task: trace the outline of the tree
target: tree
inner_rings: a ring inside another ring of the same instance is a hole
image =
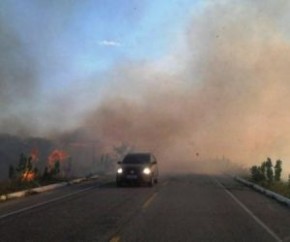
[[[252,166],[250,170],[251,172],[251,179],[255,182],[260,182],[264,180],[265,180],[265,178],[263,174],[262,173],[261,167],[257,166]]]
[[[266,168],[267,180],[269,183],[272,183],[273,179],[273,167],[271,159],[268,157],[266,162],[265,163]]]
[[[281,180],[282,166],[282,162],[281,160],[277,160],[274,168],[275,173],[274,176],[275,181],[279,181]]]
[[[20,175],[21,176],[24,172],[26,168],[26,164],[27,160],[26,156],[22,153],[21,152],[18,165],[16,169],[16,170]]]
[[[60,161],[59,160],[55,162],[54,165],[52,172],[53,177],[54,176],[57,176],[60,172]]]
[[[266,175],[267,177],[266,170],[266,161],[264,161],[263,163],[262,161],[261,167],[261,171],[264,178],[265,181],[266,179]]]
[[[26,158],[25,160],[25,164],[24,169],[23,169],[21,174],[20,174],[23,180],[26,181],[29,174],[32,172],[33,168],[32,161],[32,157],[27,158],[29,159]]]
[[[13,165],[10,165],[9,168],[9,179],[13,179],[15,176],[15,169]]]
[[[48,170],[48,167],[46,166],[43,173],[42,178],[42,180],[49,180],[50,178],[50,174]]]
[[[39,171],[37,167],[34,167],[33,169],[33,173],[34,173],[36,178],[39,178]]]

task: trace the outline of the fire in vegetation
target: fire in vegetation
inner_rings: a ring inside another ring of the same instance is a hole
[[[10,165],[9,170],[9,178],[12,180],[18,180],[22,182],[41,181],[45,181],[62,176],[63,177],[67,176],[70,172],[70,165],[69,155],[64,151],[56,149],[51,152],[47,159],[45,163],[45,167],[41,167],[41,163],[38,163],[39,159],[39,152],[37,149],[33,149],[29,155],[21,154],[19,160],[18,165],[14,167],[14,166]],[[44,168],[43,174],[39,172],[39,165],[42,170]]]
[[[31,151],[30,156],[32,162],[37,162],[39,159],[39,150],[35,148],[34,147]]]
[[[16,169],[21,173],[22,173],[21,177],[21,181],[26,182],[24,181],[30,182],[28,181],[33,181],[37,177],[37,173],[38,171],[35,164],[38,160],[39,155],[39,151],[35,148],[33,149],[32,149],[30,154],[28,157],[28,158],[23,155],[21,155],[20,159],[20,163],[18,168]]]
[[[52,151],[48,158],[48,165],[45,169],[44,173],[44,177],[55,177],[60,176],[64,177],[68,176],[71,170],[71,164],[69,158],[71,157],[64,151],[60,150],[56,149],[57,150]]]
[[[54,166],[57,161],[60,162],[65,160],[69,158],[69,156],[65,151],[57,150],[57,149],[53,151],[52,152],[49,156],[48,159],[48,164],[50,168]]]
[[[25,171],[22,175],[22,176],[21,180],[24,181],[33,181],[36,177],[36,173],[33,171]]]

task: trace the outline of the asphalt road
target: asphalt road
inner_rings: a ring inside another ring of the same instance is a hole
[[[0,204],[0,241],[6,242],[13,241],[103,241],[116,242],[120,241],[131,242],[154,241],[158,242],[179,241],[183,242],[190,241],[248,241],[290,241],[290,209],[238,183],[228,176],[214,176],[190,174],[186,175],[174,175],[162,178],[158,185],[152,188],[144,187],[131,187],[117,188],[112,181],[106,180],[91,181],[41,194]]]

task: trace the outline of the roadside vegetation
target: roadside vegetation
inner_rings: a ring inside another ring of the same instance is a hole
[[[68,180],[60,174],[61,169],[60,164],[60,160],[56,160],[52,163],[44,168],[42,173],[37,166],[33,156],[27,156],[22,153],[19,158],[19,161],[17,166],[10,165],[8,171],[9,179],[4,181],[0,181],[0,195],[2,195],[13,192],[24,190],[54,183]]]
[[[55,149],[45,158],[40,159],[39,149],[32,149],[28,155],[23,153],[20,154],[17,165],[10,165],[8,169],[8,179],[0,181],[0,197],[9,193],[26,190],[33,188],[69,180],[75,177],[72,167],[72,158],[68,153],[62,150]],[[133,148],[126,144],[121,144],[121,145],[114,147],[114,152],[111,154],[101,154],[99,158],[95,159],[95,155],[93,158],[93,165],[90,169],[90,173],[85,176],[90,176],[94,174],[105,174],[115,169],[115,161],[123,158],[125,154],[132,150]]]
[[[262,162],[261,165],[255,165],[250,168],[250,175],[249,180],[263,187],[272,191],[280,194],[289,198],[290,198],[290,174],[288,177],[288,181],[285,181],[281,179],[282,171],[282,160],[277,160],[274,165],[271,159],[272,158],[267,158],[267,160]]]

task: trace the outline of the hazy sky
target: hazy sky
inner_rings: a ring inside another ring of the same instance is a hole
[[[182,40],[181,35],[185,30],[193,13],[201,7],[200,1],[186,0],[161,0],[157,1],[147,0],[88,0],[84,1],[72,0],[24,0],[2,0],[0,4],[1,38],[0,43],[2,51],[1,61],[7,66],[2,69],[2,78],[8,77],[1,85],[8,97],[4,98],[2,93],[2,108],[7,110],[6,117],[26,116],[30,113],[39,116],[47,115],[48,109],[51,117],[53,116],[53,109],[70,99],[74,107],[71,111],[70,119],[99,99],[102,94],[102,87],[109,85],[110,78],[103,78],[109,69],[124,62],[145,61],[153,61],[161,59],[179,45]],[[22,87],[26,89],[35,89],[23,96],[24,100],[11,101],[10,96],[18,96]],[[47,124],[53,127],[57,121],[53,121],[54,124]],[[70,108],[63,104],[65,109]],[[9,104],[4,106],[4,101]],[[21,88],[18,82],[22,82]]]
[[[205,0],[201,1],[185,0],[84,0],[1,0],[0,5],[0,132],[33,136],[51,136],[83,127],[92,138],[101,140],[107,148],[123,142],[155,151],[166,160],[171,159],[173,163],[184,155],[184,160],[195,157],[196,152],[212,157],[226,156],[249,163],[270,157],[286,159],[290,171],[290,84],[289,80],[290,46],[289,36],[290,30],[290,2],[286,0],[265,0],[261,1],[243,0]]]

